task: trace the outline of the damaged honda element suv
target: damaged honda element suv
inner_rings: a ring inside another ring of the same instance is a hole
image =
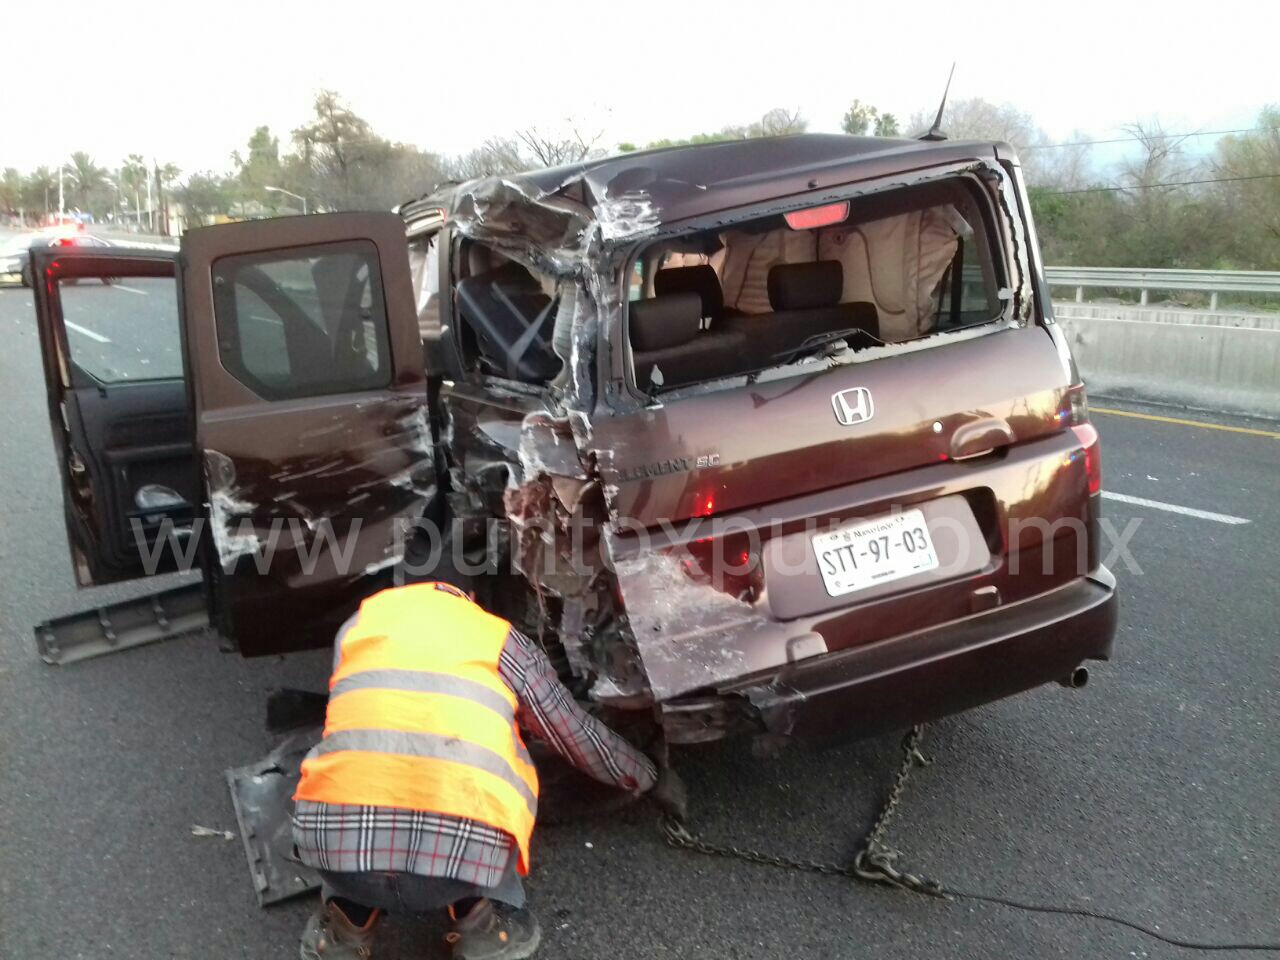
[[[329,214],[192,229],[176,257],[157,251],[61,251],[33,254],[50,404],[75,569],[82,585],[201,565],[211,622],[247,656],[325,645],[362,598],[405,571],[426,577],[443,549],[484,576],[482,601],[538,638],[579,696],[656,719],[670,742],[703,741],[746,730],[805,737],[907,726],[1076,674],[1083,660],[1108,658],[1116,621],[1115,580],[1099,559],[1099,450],[1078,371],[1053,316],[1017,158],[1006,144],[808,135],[646,151],[514,176],[449,185],[390,214]],[[63,324],[65,282],[101,274],[176,285],[173,340],[181,361],[158,376],[104,377]]]

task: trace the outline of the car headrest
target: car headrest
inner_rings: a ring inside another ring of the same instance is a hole
[[[629,334],[633,349],[639,352],[649,352],[682,345],[694,339],[700,330],[702,313],[702,301],[697,293],[683,292],[630,303]]]
[[[843,292],[843,272],[841,262],[836,259],[801,263],[776,265],[770,269],[767,279],[768,296],[771,307],[776,311],[809,309],[832,306],[839,303]]]
[[[707,264],[688,266],[658,270],[654,277],[654,288],[657,296],[689,292],[698,293],[702,302],[702,316],[717,322],[723,315],[724,309],[723,293],[720,280],[713,267]]]

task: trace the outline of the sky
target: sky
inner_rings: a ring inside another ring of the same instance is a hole
[[[1280,101],[1280,76],[1273,43],[1280,32],[1280,3],[1086,2],[1064,4],[860,3],[855,0],[640,4],[599,0],[451,3],[362,1],[157,3],[60,1],[6,4],[4,32],[21,41],[0,43],[0,78],[7,95],[0,119],[0,167],[54,166],[74,150],[87,150],[100,165],[114,167],[130,152],[176,164],[185,172],[228,169],[256,125],[268,124],[286,146],[289,132],[306,121],[317,88],[334,88],[383,136],[443,154],[462,153],[487,138],[528,127],[601,133],[601,146],[684,136],[752,121],[776,105],[800,109],[814,131],[837,131],[842,113],[854,97],[900,116],[935,110],[953,59],[957,64],[951,96],[1013,103],[1057,140],[1121,136],[1122,123],[1158,119],[1169,132],[1250,127],[1264,103]],[[1211,137],[1192,144],[1210,150]]]

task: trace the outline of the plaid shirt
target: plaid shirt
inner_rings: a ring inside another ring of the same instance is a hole
[[[334,804],[297,800],[294,815],[294,841],[301,861],[322,870],[342,872],[398,871],[459,880],[485,887],[497,886],[515,852],[515,840],[504,831],[477,821],[422,811],[372,806]],[[581,708],[559,680],[555,670],[540,647],[512,627],[499,658],[499,675],[518,698],[517,720],[526,731],[548,743],[577,768],[597,780],[627,791],[645,792],[655,784],[656,771],[647,757]]]

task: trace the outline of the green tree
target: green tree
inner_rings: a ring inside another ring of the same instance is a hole
[[[143,207],[142,198],[146,191],[149,173],[147,163],[141,154],[133,153],[126,157],[120,170],[120,185],[123,192],[132,199],[134,220],[140,224]]]
[[[181,205],[185,223],[188,228],[209,223],[215,216],[227,214],[234,197],[234,181],[219,174],[207,171],[190,175],[184,183],[173,190],[174,199]]]
[[[247,153],[243,156],[237,151],[233,155],[242,201],[255,201],[276,209],[280,201],[280,194],[265,191],[265,186],[283,186],[284,172],[280,159],[278,138],[272,135],[268,126],[264,125],[256,128],[247,143]]]
[[[650,149],[703,144],[751,138],[777,136],[804,133],[809,124],[799,110],[790,110],[783,108],[774,108],[763,115],[759,120],[747,125],[727,125],[714,132],[698,133],[686,138],[665,138],[647,143],[644,148]]]
[[[24,178],[18,169],[11,167],[5,169],[0,177],[0,212],[15,214],[23,208],[24,186]]]
[[[895,115],[888,113],[877,115],[875,122],[874,129],[874,135],[878,137],[898,137],[900,133],[898,120]]]
[[[292,136],[309,181],[300,192],[317,196],[319,204],[334,209],[350,209],[356,199],[353,189],[353,172],[367,151],[374,137],[369,123],[354,112],[334,90],[320,90],[313,103],[313,121],[294,130]]]
[[[55,173],[45,166],[40,166],[24,179],[22,204],[25,209],[33,213],[38,211],[46,218],[57,201],[57,178]]]
[[[86,151],[75,151],[71,156],[66,166],[68,172],[74,175],[75,179],[68,190],[64,181],[64,192],[73,198],[73,204],[84,211],[91,211],[91,199],[99,195],[104,186],[105,170],[97,165]]]
[[[1224,266],[1246,269],[1275,270],[1280,263],[1280,104],[1267,105],[1260,113],[1256,132],[1227,136],[1218,141],[1210,166],[1212,177],[1225,181],[1210,186],[1211,196],[1232,228],[1224,246]]]
[[[875,107],[855,99],[845,113],[841,122],[841,128],[844,133],[857,136],[866,135],[872,124],[877,123],[879,114]]]
[[[153,211],[149,220],[150,226],[162,235],[170,235],[172,231],[169,221],[169,207],[166,196],[181,175],[180,167],[172,163],[161,165],[153,159],[151,174],[154,192],[153,203]]]

